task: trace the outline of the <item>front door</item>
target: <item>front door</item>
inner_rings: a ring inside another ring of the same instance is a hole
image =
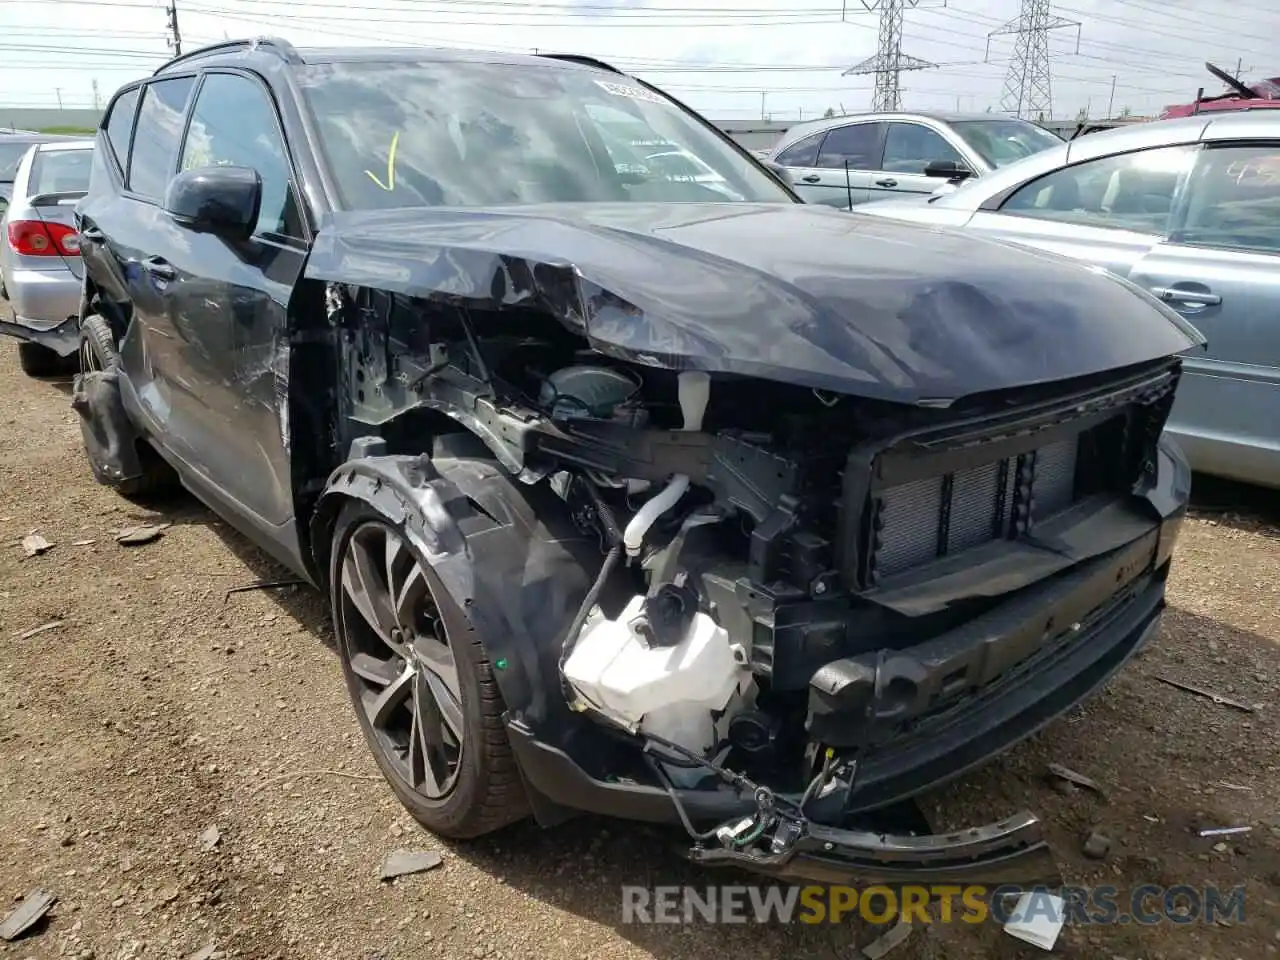
[[[1198,469],[1248,482],[1280,487],[1280,335],[1280,143],[1208,146],[1200,155],[1166,242],[1156,246],[1129,274],[1197,327],[1208,340],[1207,350],[1189,355],[1169,427]]]
[[[208,478],[212,496],[226,498],[257,527],[282,527],[293,518],[287,411],[289,374],[288,310],[290,297],[306,256],[305,234],[291,170],[275,108],[263,83],[248,74],[229,72],[207,72],[196,95],[178,167],[187,170],[226,165],[256,169],[262,181],[262,200],[255,234],[244,242],[184,229],[183,242],[168,247],[166,255],[172,273],[170,307],[173,332],[191,359],[187,367],[201,442],[202,461],[191,465]]]
[[[972,171],[972,166],[957,149],[939,132],[921,123],[905,121],[892,121],[887,124],[883,157],[879,170],[872,172],[869,181],[869,200],[900,198],[905,196],[930,194],[948,181],[944,178],[925,176],[925,169],[934,161],[949,161]]]

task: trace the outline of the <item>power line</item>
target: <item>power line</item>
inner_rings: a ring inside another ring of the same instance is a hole
[[[927,69],[936,65],[930,62],[904,53],[902,49],[902,32],[905,6],[915,7],[920,0],[862,0],[862,4],[868,11],[880,13],[876,54],[845,71],[845,75],[875,75],[875,84],[872,110],[890,113],[901,109],[900,75],[903,71]]]
[[[1013,34],[1017,36],[1001,99],[1001,110],[1021,118],[1028,112],[1035,118],[1052,118],[1052,98],[1048,38],[1051,30],[1074,26],[1079,30],[1080,23],[1052,15],[1049,0],[1022,0],[1019,16],[991,32],[988,37]]]

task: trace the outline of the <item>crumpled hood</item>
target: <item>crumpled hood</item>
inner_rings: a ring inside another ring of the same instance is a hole
[[[305,272],[309,278],[357,284],[484,309],[519,304],[542,307],[585,336],[603,354],[648,365],[732,373],[900,402],[939,401],[985,391],[1078,377],[1172,355],[1204,343],[1194,328],[1131,284],[1056,256],[991,240],[800,204],[622,204],[558,204],[470,210],[427,208],[334,214],[321,227]]]

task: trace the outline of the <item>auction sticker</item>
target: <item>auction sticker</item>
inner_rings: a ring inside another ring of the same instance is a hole
[[[647,102],[669,105],[670,101],[644,88],[635,86],[596,79],[595,83],[607,92],[614,95]]]

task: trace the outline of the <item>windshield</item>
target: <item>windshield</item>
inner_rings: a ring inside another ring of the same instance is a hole
[[[88,192],[92,160],[92,149],[45,150],[37,152],[33,160],[27,191],[29,196],[55,193]]]
[[[951,124],[962,138],[986,161],[993,167],[1000,167],[1064,142],[1060,137],[1028,121],[1015,119],[992,119],[985,120],[959,121]]]
[[[628,79],[548,61],[546,65],[458,62],[395,62],[322,64],[299,68],[300,87],[342,206],[350,210],[425,206],[484,206],[550,202],[615,201],[699,202],[732,201],[794,202],[772,177],[675,104]]]
[[[0,182],[14,182],[19,163],[27,151],[33,145],[29,142],[0,142]]]

